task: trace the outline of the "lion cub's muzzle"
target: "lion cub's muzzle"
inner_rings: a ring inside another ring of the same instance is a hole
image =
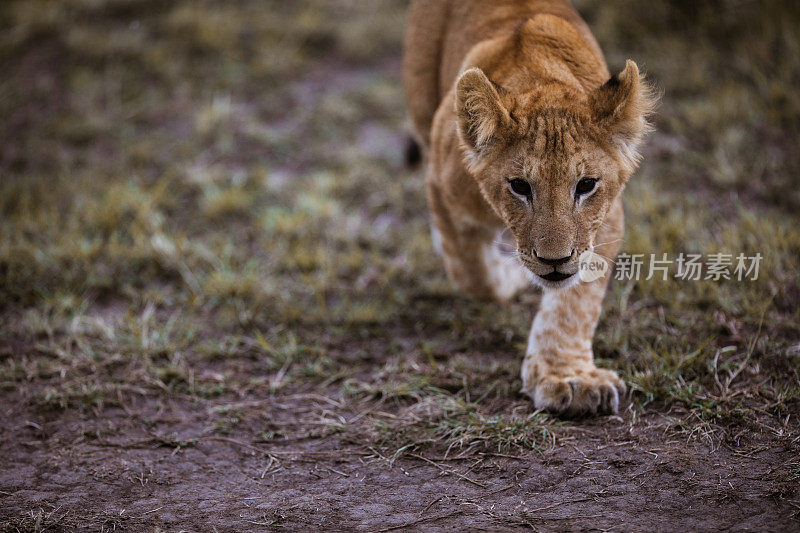
[[[578,272],[577,255],[574,248],[569,255],[556,258],[539,255],[534,249],[532,255],[519,250],[518,254],[524,265],[538,278],[544,281],[543,285],[549,287],[561,287],[571,283],[570,279]]]

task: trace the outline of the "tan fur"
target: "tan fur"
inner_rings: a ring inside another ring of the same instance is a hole
[[[601,51],[585,23],[565,0],[413,0],[407,29],[404,78],[410,115],[425,156],[428,199],[448,275],[458,288],[476,297],[504,300],[533,281],[545,290],[541,305],[533,323],[527,351],[522,367],[523,390],[532,397],[537,407],[571,415],[616,412],[625,386],[613,372],[595,368],[591,343],[605,293],[606,279],[585,283],[578,280],[578,255],[589,249],[614,260],[624,228],[620,194],[639,161],[637,148],[648,127],[646,119],[656,101],[631,60],[620,74],[610,78]],[[516,262],[506,261],[495,248],[499,232],[507,229],[517,242]],[[575,185],[585,177],[599,180],[592,192],[578,196]],[[529,196],[514,193],[509,182],[515,179],[525,180],[532,192]],[[539,275],[553,275],[553,270],[571,278],[547,281]],[[564,263],[553,267],[543,261],[564,258]]]

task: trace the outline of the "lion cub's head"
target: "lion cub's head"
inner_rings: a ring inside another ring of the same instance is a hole
[[[535,274],[534,279],[545,287],[562,287],[575,284],[580,253],[598,244],[595,238],[608,212],[638,163],[637,147],[648,128],[646,120],[656,100],[640,75],[636,64],[629,60],[624,70],[589,95],[555,82],[521,94],[514,94],[495,84],[477,67],[465,71],[458,80],[456,90],[456,110],[458,118],[458,131],[468,168],[478,182],[482,192],[516,239],[519,258]]]

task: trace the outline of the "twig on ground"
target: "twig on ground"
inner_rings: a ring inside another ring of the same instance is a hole
[[[589,498],[579,498],[581,499],[566,500],[558,502],[539,508],[528,511],[528,513],[537,513],[542,511],[547,510],[563,505],[574,503],[584,502],[589,500]]]
[[[487,488],[486,485],[457,472],[456,471],[447,469],[433,461],[423,456],[416,454],[410,453],[409,456],[417,458],[429,463],[439,468],[442,473],[454,475],[466,481],[475,485],[483,488]]]
[[[443,499],[443,496],[441,496],[432,501],[421,511],[419,515],[420,517],[426,513],[431,507]]]
[[[413,526],[425,522],[438,520],[452,517],[458,514],[462,514],[464,511],[459,509],[455,511],[441,515],[430,517],[425,517],[421,518],[401,524],[384,528],[370,532],[371,533],[383,533],[394,530]]]

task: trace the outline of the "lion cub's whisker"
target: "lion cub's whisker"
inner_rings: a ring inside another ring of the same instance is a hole
[[[589,248],[591,249],[602,246],[615,243],[624,241],[624,239],[623,238],[620,238],[609,241],[602,243],[594,244]]]

